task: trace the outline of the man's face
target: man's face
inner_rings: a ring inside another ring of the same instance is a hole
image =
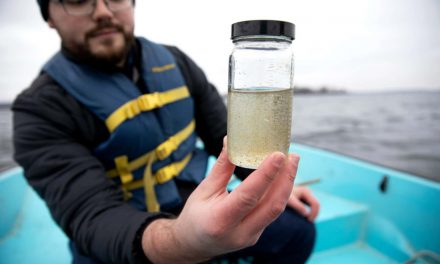
[[[68,14],[60,3],[51,1],[49,5],[49,17],[48,22],[51,27],[56,29],[61,38],[63,46],[66,49],[73,55],[81,59],[94,62],[120,66],[124,63],[126,55],[133,41],[134,21],[134,11],[132,7],[116,12],[112,12],[106,5],[104,0],[98,0],[95,8],[92,14],[83,16],[76,16]]]

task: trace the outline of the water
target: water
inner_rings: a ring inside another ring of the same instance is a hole
[[[245,168],[257,168],[267,155],[275,151],[280,151],[286,154],[289,148],[291,132],[292,104],[292,89],[280,89],[282,90],[270,91],[266,90],[254,91],[233,90],[229,95],[228,120],[228,155],[232,163]]]
[[[8,168],[15,166],[15,164],[12,159],[12,155],[13,151],[12,146],[12,115],[8,107],[0,105],[0,172]]]
[[[358,95],[340,95],[294,96],[293,111],[292,141],[326,149],[410,173],[434,180],[440,181],[440,92],[409,92],[405,93],[368,94]]]
[[[440,182],[440,91],[438,92],[401,93],[352,95],[293,95],[292,141],[330,150],[417,175]],[[0,108],[0,170],[14,165],[12,161],[11,132],[11,114],[8,109]]]

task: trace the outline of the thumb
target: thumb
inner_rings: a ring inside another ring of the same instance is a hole
[[[201,184],[206,185],[206,187],[210,189],[212,193],[220,191],[220,192],[224,192],[229,181],[232,175],[235,168],[235,165],[230,162],[228,158],[227,151],[227,139],[225,135],[223,142],[223,148],[217,160],[209,174]]]

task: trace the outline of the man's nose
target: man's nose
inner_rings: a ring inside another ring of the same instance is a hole
[[[98,20],[106,18],[110,18],[113,17],[113,13],[109,8],[105,0],[97,0],[96,3],[95,8],[92,15],[93,17],[93,19]]]

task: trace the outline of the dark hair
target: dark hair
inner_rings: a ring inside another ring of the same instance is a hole
[[[44,19],[45,20],[47,21],[48,17],[48,8],[49,0],[37,0],[37,1],[39,5],[42,16]]]

